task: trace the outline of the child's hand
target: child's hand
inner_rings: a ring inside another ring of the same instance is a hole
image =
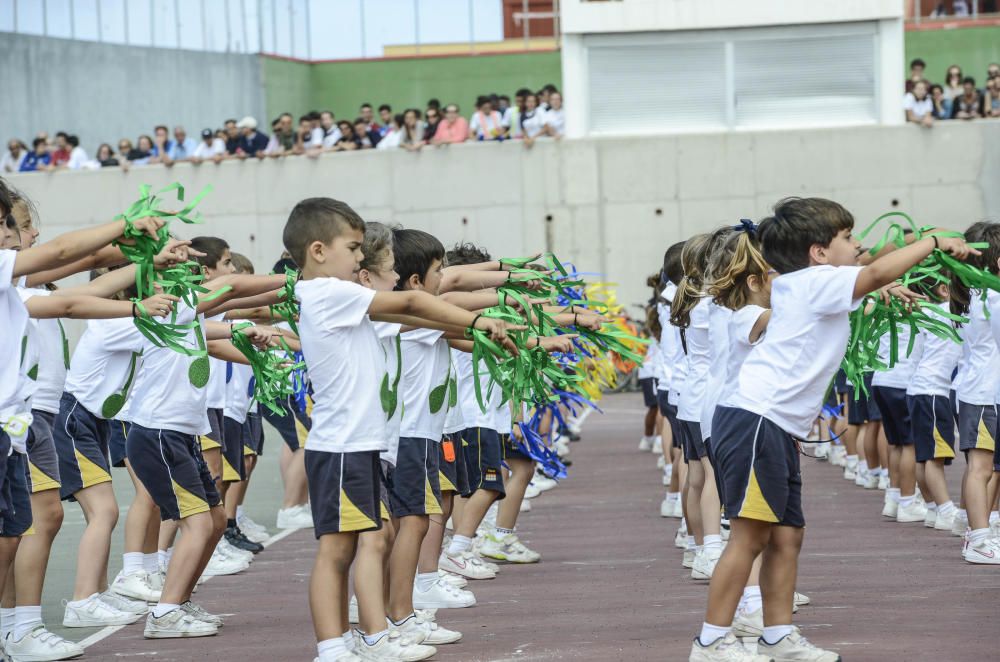
[[[966,259],[969,255],[981,255],[981,252],[976,249],[969,246],[962,238],[956,237],[942,237],[938,236],[937,239],[938,248],[958,259],[962,260]]]
[[[190,256],[203,256],[204,254],[194,249],[190,248],[191,241],[187,240],[171,239],[165,246],[161,252],[154,257],[154,268],[159,269],[169,268],[179,263],[187,262]]]
[[[499,341],[506,339],[508,330],[525,330],[527,327],[523,325],[512,325],[498,319],[480,316],[476,321],[475,328],[485,332],[489,335],[492,340]]]
[[[549,336],[543,337],[538,339],[538,346],[550,353],[557,352],[569,353],[573,350],[573,339],[577,338],[578,334],[564,334],[566,335]]]
[[[165,224],[165,219],[158,217],[146,217],[138,219],[133,222],[133,227],[153,239],[158,239],[157,231]]]
[[[600,330],[604,324],[609,321],[606,317],[596,314],[577,314],[575,322],[576,322],[576,326],[587,328],[596,331]]]
[[[892,283],[881,288],[876,291],[883,303],[889,304],[892,297],[902,301],[908,310],[914,306],[919,306],[920,301],[927,301],[928,297],[913,291],[906,287],[898,283]]]
[[[265,349],[276,344],[277,331],[273,327],[265,326],[251,326],[239,330],[238,332],[243,334],[250,340],[252,344],[260,349]]]
[[[165,317],[173,308],[174,303],[178,301],[178,297],[162,293],[158,293],[141,301],[142,308],[151,316],[158,317]]]

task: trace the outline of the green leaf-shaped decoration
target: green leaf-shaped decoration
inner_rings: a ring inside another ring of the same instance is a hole
[[[457,388],[457,380],[453,377],[449,380],[448,385],[449,408],[453,408],[457,406],[458,397]]]
[[[197,388],[202,388],[206,386],[209,380],[210,372],[210,365],[208,357],[203,356],[194,359],[189,367],[188,375],[190,383]]]
[[[27,373],[28,378],[34,381],[37,381],[38,372],[39,366],[36,364],[30,368]]]
[[[106,419],[113,419],[122,409],[126,401],[126,397],[120,393],[114,393],[106,398],[102,405],[102,416]]]
[[[445,382],[433,388],[429,395],[429,408],[431,413],[437,413],[443,406],[447,392],[448,382]]]

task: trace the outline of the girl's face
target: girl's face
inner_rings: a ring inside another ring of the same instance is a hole
[[[537,108],[538,104],[538,98],[534,95],[528,95],[525,99],[525,107],[527,111],[531,111]]]
[[[417,115],[413,112],[407,112],[404,117],[404,120],[407,127],[414,128],[417,122]]]
[[[14,206],[12,213],[17,225],[18,241],[21,248],[29,248],[35,245],[39,235],[39,231],[33,224],[33,219],[29,209],[24,203],[19,201]]]
[[[956,85],[960,82],[961,78],[961,71],[958,67],[953,67],[948,69],[947,76],[948,83]]]
[[[138,139],[138,148],[143,151],[152,151],[152,144],[149,138],[145,136]]]
[[[771,290],[773,279],[777,276],[777,272],[773,269],[769,269],[763,278],[756,275],[750,275],[747,280],[747,285],[751,293],[748,298],[750,303],[766,308],[770,308]]]
[[[360,284],[370,289],[377,291],[393,291],[399,279],[398,274],[393,270],[394,262],[394,258],[391,249],[385,258],[376,266],[371,269],[361,269],[358,275]]]

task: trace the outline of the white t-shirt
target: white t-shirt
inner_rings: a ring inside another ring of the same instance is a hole
[[[709,371],[711,363],[709,329],[709,300],[702,297],[690,312],[690,323],[686,331],[688,368],[685,383],[685,388],[680,390],[677,419],[690,422],[700,422],[702,418],[702,409],[708,388]]]
[[[904,111],[911,111],[917,119],[921,119],[926,115],[932,113],[933,109],[933,102],[928,95],[922,100],[917,100],[912,92],[907,92],[904,97],[903,104]]]
[[[490,374],[484,363],[480,362],[480,385],[482,398],[485,412],[480,406],[475,393],[475,374],[473,368],[472,355],[468,353],[455,351],[453,355],[459,385],[458,398],[458,406],[462,411],[462,417],[466,428],[483,428],[496,430],[495,412],[502,398],[502,393],[499,385],[494,384],[490,394],[491,379]]]
[[[679,345],[679,335],[676,328],[669,323],[670,313],[669,305],[665,302],[672,299],[676,292],[676,286],[668,282],[661,294],[661,299],[657,304],[657,312],[661,329],[661,334],[659,342],[661,359],[660,364],[661,372],[657,386],[659,391],[670,391],[673,378],[679,362],[683,357],[683,348],[680,349],[680,358],[677,354],[677,345]]]
[[[1000,353],[993,328],[1000,320],[994,320],[993,310],[1000,314],[1000,295],[989,291],[987,303],[992,318],[987,318],[978,292],[974,290],[970,294],[971,303],[968,315],[969,321],[960,328],[959,332],[963,340],[964,349],[962,362],[966,365],[960,386],[956,389],[959,402],[975,405],[992,405],[996,403],[997,388],[1000,383]]]
[[[942,338],[922,328],[919,332],[922,337],[923,350],[919,358],[907,389],[907,395],[929,395],[948,396],[951,388],[952,376],[962,354],[962,344],[946,338]],[[937,317],[932,311],[927,311],[928,315]]]
[[[430,398],[432,390],[447,382],[449,378],[454,376],[448,344],[443,338],[443,332],[431,329],[417,329],[401,334],[403,363],[400,396],[405,406],[400,429],[400,437],[428,439],[439,442],[442,436],[449,403],[448,390],[446,386],[443,404],[435,413],[430,410]]]
[[[38,373],[31,405],[35,409],[55,414],[59,412],[60,399],[64,389],[68,365],[68,347],[64,330],[59,319],[31,319],[29,323],[35,330],[39,347],[44,349],[38,356]],[[17,288],[24,303],[34,296],[48,296],[52,293],[46,288]]]
[[[557,135],[562,136],[565,132],[565,122],[564,111],[561,107],[559,110],[550,109],[546,112],[545,121],[546,124],[556,131]]]
[[[324,130],[320,127],[316,127],[311,130],[309,138],[304,147],[321,147],[324,143]]]
[[[341,130],[335,126],[330,129],[329,132],[324,131],[324,136],[322,142],[323,148],[333,148],[343,136]]]
[[[109,396],[119,393],[129,397],[141,367],[144,339],[131,318],[102,320],[88,320],[86,329],[77,344],[65,382],[65,391],[71,394],[93,415],[103,418],[103,405]]]
[[[750,336],[754,326],[767,309],[753,304],[748,304],[742,308],[732,312],[728,324],[728,337],[729,341],[728,358],[725,370],[724,382],[717,398],[717,402],[723,402],[735,389],[740,369],[752,350],[764,337],[764,333],[754,342],[750,342]]]
[[[88,158],[84,149],[78,146],[72,149],[70,153],[70,157],[67,163],[67,167],[70,169],[80,169],[88,162]]]
[[[185,434],[198,435],[207,434],[211,430],[207,416],[207,386],[197,387],[190,382],[189,371],[193,363],[199,360],[168,348],[158,347],[143,336],[143,360],[141,368],[136,376],[132,392],[133,402],[129,409],[129,415],[133,423],[147,428],[171,430]],[[197,320],[198,326],[191,329],[178,342],[191,349],[203,348],[197,336],[198,327],[204,334],[204,316],[196,313],[194,309],[181,302],[176,306],[176,323],[183,324]]]
[[[729,363],[730,343],[730,321],[733,315],[733,311],[710,301],[708,306],[709,314],[710,365],[708,375],[708,386],[702,406],[700,427],[703,440],[711,438],[712,419],[726,378],[726,370]]]
[[[546,120],[546,112],[541,108],[537,108],[530,113],[526,111],[521,118],[518,118],[524,135],[533,138],[538,136],[543,131]]]
[[[222,362],[223,373],[226,378],[224,382],[225,403],[223,408],[223,416],[244,423],[253,401],[253,393],[249,387],[253,376],[252,368],[247,364]]]
[[[210,356],[209,360],[210,370],[209,380],[206,386],[206,409],[224,409],[227,402],[227,362]],[[205,317],[205,321],[223,322],[226,313],[220,313],[209,317]]]
[[[911,334],[909,324],[898,324],[897,349],[897,361],[894,366],[887,370],[879,370],[874,372],[872,379],[872,386],[879,386],[906,389],[911,380],[919,362],[923,349],[923,335],[918,333],[915,340],[912,352],[907,356],[907,351]],[[880,359],[888,365],[890,352],[891,335],[887,333],[880,338],[880,348],[879,353]]]
[[[18,156],[16,158],[8,149],[0,160],[0,172],[10,173],[11,172],[18,172],[22,163],[27,155],[27,150],[21,150]]]
[[[646,346],[646,353],[642,364],[638,370],[638,379],[644,379],[652,378],[657,380],[662,373],[661,364],[662,362],[658,344],[654,341]]]
[[[810,267],[781,275],[772,280],[772,312],[766,336],[749,354],[739,373],[737,388],[720,405],[740,408],[764,416],[790,434],[804,439],[809,435],[813,422],[821,410],[825,393],[844,355],[850,331],[848,316],[862,301],[853,297],[855,284],[862,267],[852,266],[837,267],[825,265]]]
[[[330,277],[299,281],[296,285],[296,295],[301,303],[299,327],[303,353],[314,390],[313,424],[305,445],[307,450],[341,453],[388,450],[389,432],[381,405],[379,389],[386,370],[386,363],[380,342],[367,312],[376,292],[358,284]]]
[[[22,341],[26,333],[29,318],[27,311],[12,281],[15,261],[17,255],[16,251],[0,249],[0,354],[8,359],[0,363],[0,424],[10,415],[27,413],[29,406],[24,390],[28,385],[19,377],[20,369],[19,361],[11,358],[20,356]]]
[[[487,139],[491,139],[497,136],[504,128],[500,114],[494,110],[490,115],[486,115],[480,112],[473,113],[469,121],[470,132],[474,132],[477,136],[481,136]]]
[[[225,141],[215,137],[209,145],[203,139],[195,148],[192,155],[194,158],[205,159],[211,158],[217,155],[224,155],[226,151]]]
[[[395,466],[397,458],[402,414],[404,407],[401,393],[402,379],[400,358],[402,353],[402,343],[400,335],[401,325],[393,322],[373,322],[385,359],[387,384],[390,389],[395,386],[397,390],[397,398],[396,405],[386,423],[388,432],[388,449],[380,454],[380,458]]]
[[[399,130],[392,130],[381,139],[376,146],[376,149],[383,150],[398,149],[403,135],[403,132]]]
[[[512,416],[511,403],[508,401],[498,405],[494,411],[495,428],[498,433],[503,434],[512,434]]]
[[[467,353],[455,349],[451,349],[452,364],[455,369],[455,377],[457,381],[458,389],[458,406],[449,408],[445,420],[443,432],[445,434],[460,432],[470,426],[466,425],[464,417],[463,398],[463,379],[460,368],[464,360],[461,355],[472,356]]]

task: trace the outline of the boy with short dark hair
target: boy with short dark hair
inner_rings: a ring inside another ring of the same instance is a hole
[[[960,259],[975,251],[959,238],[929,236],[894,251],[864,267],[857,266],[860,246],[851,234],[854,217],[838,203],[816,198],[788,198],[777,203],[773,216],[761,222],[758,233],[765,261],[779,273],[772,283],[772,313],[765,338],[748,354],[733,390],[719,405],[713,418],[713,441],[724,505],[732,527],[731,538],[712,576],[706,619],[689,655],[693,662],[721,660],[812,660],[816,662],[836,662],[840,655],[812,646],[791,623],[794,587],[805,522],[801,502],[801,478],[796,440],[807,438],[840,361],[850,333],[848,314],[860,305],[863,296],[893,282],[938,247]],[[765,623],[755,657],[732,634],[731,624],[755,557],[763,550],[761,588]],[[789,364],[789,357],[801,357]]]

